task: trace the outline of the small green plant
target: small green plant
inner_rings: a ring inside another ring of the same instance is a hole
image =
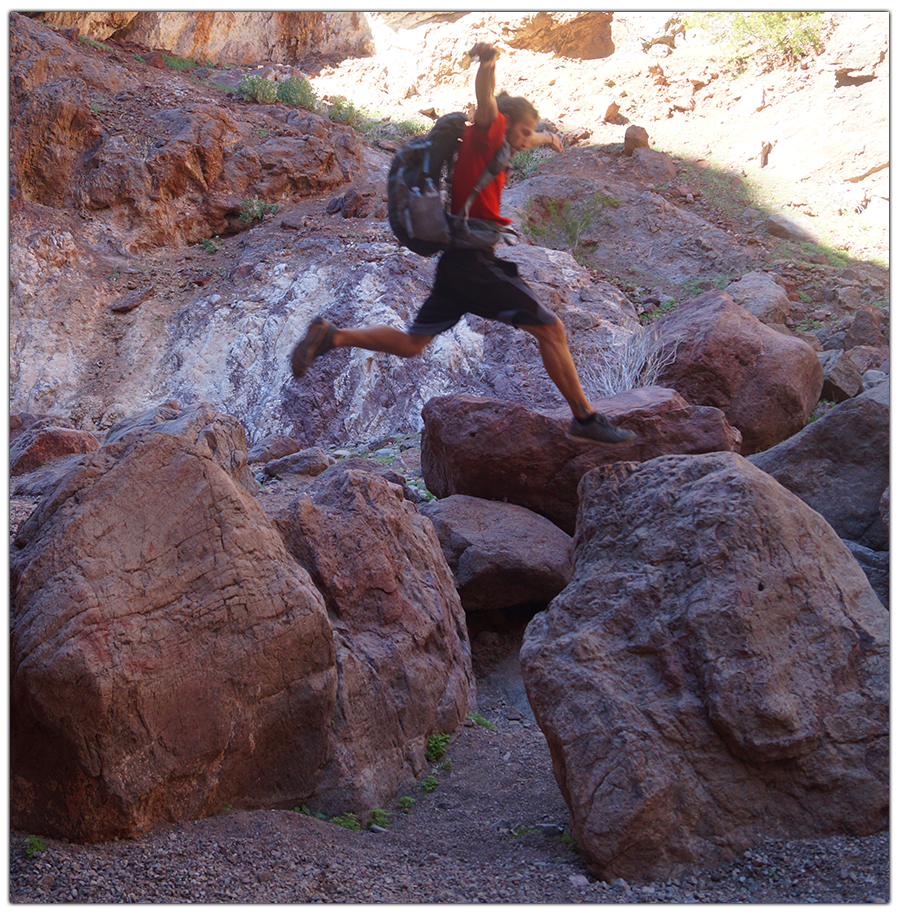
[[[426,793],[430,793],[436,790],[439,784],[437,777],[433,774],[429,774],[422,782],[422,788]]]
[[[277,100],[294,107],[299,107],[311,111],[316,110],[317,102],[315,93],[307,80],[292,77],[276,85]]]
[[[324,820],[327,818],[325,813],[320,812],[314,813],[310,810],[308,806],[304,804],[305,805],[293,807],[293,811],[297,812],[315,819]]]
[[[452,769],[452,758],[447,757],[437,766],[440,771],[450,772]]]
[[[228,816],[233,810],[233,804],[228,804],[223,807],[220,816]]]
[[[496,732],[498,728],[492,723],[481,715],[476,712],[473,712],[468,715],[468,719],[477,725],[489,730],[492,732]]]
[[[246,100],[263,104],[272,104],[278,100],[278,88],[274,82],[258,75],[245,74],[237,88],[237,92]]]
[[[132,55],[132,56],[134,60],[141,63],[145,63],[145,59],[142,55],[138,54],[137,54]]]
[[[523,825],[515,828],[512,832],[513,838],[520,838],[531,833],[535,833],[539,831],[536,827]]]
[[[45,840],[35,835],[31,835],[26,839],[25,846],[25,850],[28,857],[32,858],[47,849],[47,844]]]
[[[381,828],[387,828],[390,824],[390,814],[384,810],[377,808],[373,810],[368,823],[369,826],[375,826]]]
[[[552,158],[554,152],[545,146],[541,146],[517,153],[513,156],[510,162],[509,179],[511,184],[517,181],[523,181],[532,177],[537,171],[541,164]]]
[[[261,221],[269,214],[273,214],[278,212],[279,207],[277,203],[267,203],[254,196],[254,197],[242,200],[240,207],[240,221],[247,223],[253,223]]]
[[[577,844],[569,831],[564,831],[558,836],[562,841],[566,843],[569,848],[572,852],[577,852],[578,848]]]
[[[111,46],[104,44],[89,36],[79,35],[79,40],[96,50],[112,51],[114,50]]]
[[[220,238],[216,235],[215,239],[203,238],[199,244],[203,250],[210,254],[214,254],[219,251],[219,246],[217,242]]]
[[[548,248],[570,251],[577,260],[589,243],[585,243],[585,237],[593,225],[600,220],[608,223],[608,218],[604,213],[606,209],[618,206],[619,201],[599,192],[584,201],[561,201],[548,200],[545,205],[546,217],[539,216],[537,202],[532,198],[526,202],[525,212],[521,215],[523,233],[536,244]]]
[[[92,101],[89,103],[89,107],[92,113],[97,115],[101,114],[106,111],[107,106],[105,102],[101,101]]]
[[[444,757],[445,752],[450,739],[450,735],[445,733],[440,733],[428,737],[426,744],[425,757],[430,762],[437,762]]]
[[[359,818],[356,814],[347,812],[339,816],[332,817],[330,821],[331,822],[344,828],[355,831],[361,831],[362,827]]]
[[[398,800],[398,805],[401,809],[406,810],[410,809],[414,805],[415,801],[414,797],[408,796],[403,796]]]
[[[197,62],[193,60],[163,53],[162,56],[166,66],[177,71],[182,72],[193,69],[197,66]]]
[[[325,113],[331,120],[346,124],[358,130],[362,130],[371,120],[366,112],[344,97],[338,96],[333,98]]]

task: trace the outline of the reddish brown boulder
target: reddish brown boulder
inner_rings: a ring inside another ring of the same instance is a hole
[[[728,425],[720,409],[688,405],[680,395],[670,390],[653,387],[631,391],[595,402],[596,409],[638,435],[634,443],[620,448],[569,440],[565,433],[572,416],[540,414],[510,402],[466,396],[442,396],[431,399],[423,408],[422,469],[426,487],[440,499],[457,494],[513,503],[540,513],[570,535],[574,530],[578,504],[577,489],[580,479],[589,468],[623,459],[643,460],[669,453],[699,453],[740,449],[740,434]]]
[[[217,425],[204,425],[206,434],[195,437],[187,418],[188,435],[166,432],[165,425],[135,425],[72,468],[19,531],[12,555],[13,606],[11,620],[11,809],[13,826],[80,842],[141,834],[160,822],[199,818],[235,806],[281,806],[310,800],[329,752],[329,727],[336,703],[335,649],[323,599],[308,575],[291,557],[257,503],[224,467],[208,438]]]
[[[288,551],[282,536],[239,480],[246,469],[233,421],[202,406],[183,412],[170,403],[115,426],[103,448],[68,465],[50,494],[19,529],[12,554],[11,681],[11,790],[13,824],[22,830],[87,842],[140,834],[159,824],[203,817],[228,807],[309,807],[336,814],[351,810],[365,819],[375,807],[387,807],[424,766],[427,736],[453,730],[474,706],[470,656],[463,612],[432,526],[402,496],[402,489],[377,476],[354,470],[323,476],[280,523],[292,550],[310,566],[311,575]]]
[[[890,478],[890,382],[885,381],[853,398],[842,402],[790,439],[752,457],[753,464],[774,478],[823,516],[841,537],[879,551],[888,550],[888,534],[881,510],[882,499]]]
[[[57,459],[75,454],[87,454],[99,449],[101,444],[93,433],[64,427],[56,426],[53,419],[45,419],[32,425],[12,442],[10,448],[10,474],[15,476],[34,471],[44,465]]]
[[[310,574],[324,597],[335,632],[338,696],[328,761],[319,783],[316,804],[330,812],[368,812],[392,799],[399,784],[410,782],[425,765],[424,751],[428,735],[453,731],[474,707],[474,685],[465,616],[433,528],[403,496],[403,488],[375,474],[338,465],[319,476],[294,504],[273,516],[290,552]]]
[[[583,478],[573,580],[563,593],[528,625],[520,657],[529,701],[550,748],[556,778],[570,811],[572,833],[594,872],[608,880],[671,877],[703,865],[731,859],[762,839],[872,833],[888,827],[888,616],[852,555],[821,516],[741,456],[722,452],[703,456],[666,456],[643,463],[619,463],[592,470]]]
[[[672,387],[692,404],[717,406],[743,435],[742,454],[748,455],[768,448],[798,432],[806,422],[822,391],[823,370],[815,351],[803,341],[771,329],[738,305],[725,293],[711,292],[691,299],[655,323],[661,342],[675,350],[674,360],[662,369],[658,384]]]
[[[450,568],[463,606],[468,611],[502,610],[521,605],[546,606],[568,583],[572,573],[571,537],[545,518],[522,506],[461,495],[452,495],[446,499],[423,503],[419,511],[431,520]]]

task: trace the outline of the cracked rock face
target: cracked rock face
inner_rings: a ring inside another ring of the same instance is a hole
[[[158,823],[192,820],[226,808],[290,807],[302,804],[365,814],[394,800],[400,782],[411,783],[423,767],[426,736],[455,729],[475,704],[465,618],[433,528],[393,484],[355,469],[324,476],[285,524],[293,554],[247,488],[246,444],[239,424],[203,405],[184,412],[169,404],[115,426],[103,447],[68,464],[16,537],[12,558],[11,673],[11,776],[14,824],[34,832],[85,842],[143,834]],[[307,538],[315,548],[312,554],[299,551]]]
[[[823,518],[739,455],[720,453],[703,456],[666,456],[640,464],[621,463],[592,470],[582,479],[579,524],[575,539],[575,574],[568,588],[528,626],[520,656],[530,702],[551,749],[556,778],[573,818],[573,832],[594,871],[606,879],[674,876],[695,864],[727,859],[762,838],[875,832],[887,826],[888,616],[852,555]]]

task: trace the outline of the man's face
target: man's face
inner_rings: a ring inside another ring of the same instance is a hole
[[[531,136],[536,128],[537,124],[537,119],[527,117],[524,119],[513,122],[507,127],[506,138],[513,152],[519,152],[529,148]]]

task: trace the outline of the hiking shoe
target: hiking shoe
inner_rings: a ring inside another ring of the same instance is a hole
[[[617,427],[613,424],[603,415],[595,412],[589,419],[583,422],[573,417],[567,432],[567,436],[572,439],[583,440],[602,443],[608,445],[622,445],[633,441],[636,435],[632,432]]]
[[[310,324],[304,336],[296,345],[291,355],[291,368],[294,377],[299,378],[305,374],[314,360],[333,349],[333,337],[337,327],[320,316],[316,316]]]

